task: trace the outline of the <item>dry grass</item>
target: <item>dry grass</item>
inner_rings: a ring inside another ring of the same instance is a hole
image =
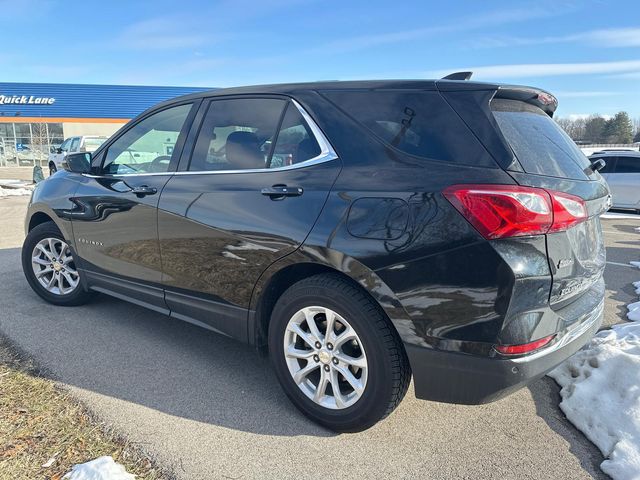
[[[103,455],[110,455],[138,478],[153,480],[169,477],[162,472],[138,449],[117,436],[91,417],[84,407],[80,404],[63,389],[41,375],[41,371],[27,358],[19,353],[0,337],[0,480],[59,479],[77,463],[83,463]],[[55,455],[55,460],[49,468],[41,466]]]

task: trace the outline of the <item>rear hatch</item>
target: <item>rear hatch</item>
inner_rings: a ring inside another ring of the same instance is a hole
[[[552,279],[549,301],[552,308],[558,310],[577,300],[597,282],[602,290],[602,276],[605,264],[605,252],[599,216],[609,207],[610,195],[606,182],[599,173],[590,170],[590,161],[552,118],[558,101],[547,92],[529,87],[492,85],[469,82],[454,82],[438,81],[438,90],[473,131],[501,167],[508,172],[518,184],[576,196],[584,200],[588,219],[565,230],[546,234],[547,252]]]
[[[585,201],[588,215],[587,220],[564,231],[547,234],[547,251],[553,279],[549,302],[553,308],[561,308],[578,298],[601,278],[605,267],[605,252],[599,215],[608,209],[609,193],[606,183],[599,173],[591,171],[589,160],[551,117],[556,104],[555,99],[545,92],[530,93],[522,99],[522,90],[506,89],[498,92],[489,104],[499,132],[511,150],[517,162],[511,163],[508,171],[520,185],[543,188],[580,197]]]

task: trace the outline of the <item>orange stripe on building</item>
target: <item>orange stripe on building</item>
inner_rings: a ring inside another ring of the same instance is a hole
[[[0,123],[119,123],[123,124],[129,121],[130,119],[97,118],[69,118],[61,117],[57,118],[41,117],[11,116],[13,117],[4,116],[0,116]]]

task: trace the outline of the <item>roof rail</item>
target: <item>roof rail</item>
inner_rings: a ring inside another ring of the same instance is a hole
[[[463,80],[465,81],[470,79],[473,73],[474,72],[467,71],[463,71],[465,72],[455,72],[445,76],[441,79],[452,80]]]

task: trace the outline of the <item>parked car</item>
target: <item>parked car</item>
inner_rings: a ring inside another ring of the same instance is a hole
[[[397,408],[413,378],[417,398],[474,405],[496,400],[542,376],[584,345],[599,328],[603,317],[605,252],[599,217],[607,208],[610,195],[605,181],[551,117],[558,104],[553,96],[539,89],[451,80],[334,82],[235,88],[183,96],[147,110],[94,152],[67,155],[68,169],[37,185],[28,209],[22,261],[27,280],[37,294],[54,305],[79,305],[102,292],[226,335],[268,352],[277,377],[288,397],[306,416],[335,431],[358,431],[371,426]]]
[[[604,160],[606,164],[600,172],[607,182],[611,191],[613,208],[626,209],[630,209],[640,213],[640,151],[616,149],[597,151],[589,157],[591,161]]]
[[[104,136],[76,136],[68,138],[48,156],[48,163],[50,176],[63,167],[64,158],[70,153],[87,152],[94,152],[100,145],[106,141],[108,137]]]

